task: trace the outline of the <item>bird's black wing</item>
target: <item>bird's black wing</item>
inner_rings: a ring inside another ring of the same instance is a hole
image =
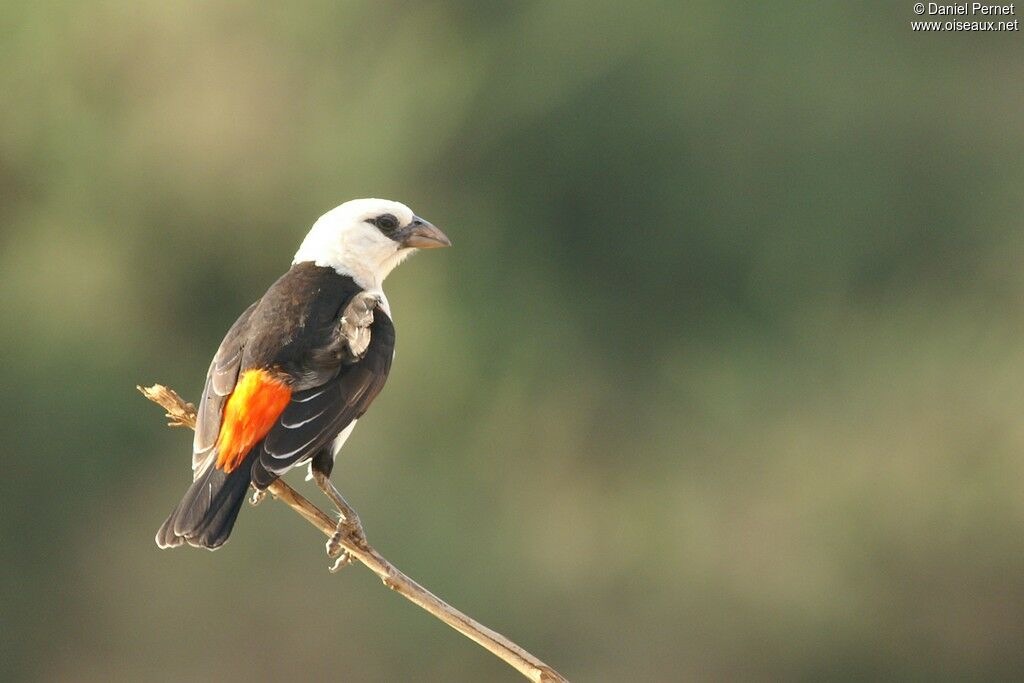
[[[197,419],[194,437],[192,462],[194,478],[199,476],[212,456],[220,430],[224,404],[234,390],[239,374],[251,314],[259,302],[257,300],[245,310],[228,331],[210,365],[197,413]]]
[[[389,317],[381,308],[376,307],[370,328],[370,340],[362,358],[355,362],[342,364],[336,375],[321,385],[295,392],[275,424],[259,446],[260,451],[252,471],[254,483],[262,489],[293,466],[310,458],[365,412],[384,386],[393,358],[395,335],[393,325]]]

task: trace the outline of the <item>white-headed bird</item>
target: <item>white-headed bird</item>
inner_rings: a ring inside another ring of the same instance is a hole
[[[415,250],[451,246],[444,233],[399,202],[376,199],[349,201],[319,217],[298,249],[290,269],[241,315],[227,333],[211,363],[198,410],[192,457],[193,483],[157,533],[156,540],[161,549],[185,544],[214,550],[227,540],[251,483],[260,492],[291,468],[308,463],[313,480],[337,504],[344,520],[353,514],[330,481],[334,460],[359,419],[385,385],[394,354],[395,332],[382,284],[389,273]],[[333,555],[340,549],[335,535]]]

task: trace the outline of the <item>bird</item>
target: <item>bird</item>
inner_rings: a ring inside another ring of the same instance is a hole
[[[327,545],[330,556],[343,555],[340,540],[344,527],[361,536],[363,530],[357,516],[330,480],[335,460],[355,426],[385,385],[394,356],[395,330],[383,283],[390,272],[417,250],[450,247],[452,242],[441,230],[398,201],[368,198],[348,201],[322,215],[309,230],[287,271],[231,325],[211,362],[199,404],[192,451],[193,482],[155,535],[160,549],[187,545],[214,550],[227,542],[250,486],[255,487],[254,503],[274,481],[292,469],[308,463],[310,477],[339,510],[338,529]]]

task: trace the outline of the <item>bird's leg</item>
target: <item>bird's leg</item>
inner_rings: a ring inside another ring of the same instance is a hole
[[[267,494],[266,490],[261,490],[254,487],[253,493],[251,495],[249,499],[250,505],[255,507],[261,503]]]
[[[345,565],[351,563],[352,559],[341,544],[341,540],[344,536],[359,546],[366,546],[366,539],[360,518],[332,483],[328,475],[318,471],[314,470],[313,475],[314,480],[319,487],[337,507],[340,518],[335,532],[326,544],[328,556],[337,559],[330,571],[335,572]]]

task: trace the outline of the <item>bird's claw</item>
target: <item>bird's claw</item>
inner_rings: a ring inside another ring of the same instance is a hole
[[[333,565],[328,568],[331,573],[336,573],[354,561],[351,554],[344,550],[337,558],[333,564]]]
[[[266,496],[267,492],[265,490],[255,489],[251,495],[249,499],[249,504],[254,507],[260,504]]]
[[[330,573],[335,573],[341,570],[345,566],[352,562],[351,555],[344,548],[341,543],[341,530],[335,532],[326,544],[326,548],[328,556],[336,560],[329,568]]]
[[[335,526],[334,532],[326,543],[326,550],[329,557],[337,559],[331,569],[332,573],[338,571],[344,566],[351,563],[355,558],[348,548],[353,548],[357,550],[365,550],[369,548],[361,521],[357,513],[344,499],[331,482],[328,475],[314,469],[310,470],[318,486],[336,506],[339,519]]]
[[[347,565],[352,563],[355,559],[342,543],[343,538],[347,540],[352,544],[361,547],[366,547],[366,538],[360,521],[356,517],[354,520],[342,519],[338,524],[334,533],[325,544],[328,557],[336,558],[335,562],[330,568],[331,573],[335,573]]]

